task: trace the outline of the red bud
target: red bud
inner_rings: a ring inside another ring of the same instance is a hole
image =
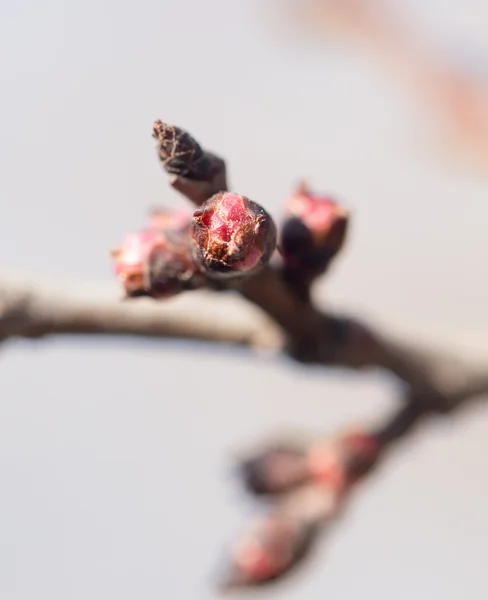
[[[203,272],[213,277],[233,277],[255,272],[269,261],[276,244],[276,229],[272,219],[266,211],[259,205],[245,197],[234,193],[220,192],[206,201],[199,210],[194,213],[192,229],[193,243],[193,253],[196,263]]]
[[[148,229],[127,235],[121,246],[112,252],[114,273],[121,283],[128,297],[147,296],[159,298],[174,295],[186,289],[193,289],[199,285],[202,278],[196,268],[192,257],[189,230],[190,219],[188,214],[161,209],[152,213]]]
[[[286,209],[287,218],[281,230],[280,246],[288,272],[297,273],[301,279],[308,280],[315,277],[325,271],[330,262],[343,246],[346,238],[349,216],[349,212],[328,196],[318,196],[309,191],[305,184],[301,184],[289,200]]]

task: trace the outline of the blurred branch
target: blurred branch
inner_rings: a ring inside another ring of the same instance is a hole
[[[362,54],[368,52],[387,75],[400,85],[416,100],[420,100],[430,113],[431,120],[441,127],[438,148],[444,152],[447,148],[453,155],[485,173],[488,168],[488,82],[470,69],[454,63],[444,53],[435,51],[430,40],[421,35],[403,19],[391,0],[302,0],[294,1],[296,22],[300,22],[309,30],[314,30],[328,36],[337,36],[355,44]]]
[[[207,295],[196,292],[190,295],[183,295],[158,303],[147,300],[128,301],[116,298],[113,289],[105,286],[78,282],[47,282],[18,271],[3,269],[0,273],[0,340],[18,337],[39,338],[54,335],[84,335],[95,334],[136,336],[152,338],[176,338],[279,350],[281,341],[279,329],[271,322],[260,315],[251,315],[243,310],[227,317],[221,306],[227,304],[225,298],[209,299]]]
[[[352,319],[321,312],[313,304],[294,296],[276,269],[269,267],[256,276],[244,280],[238,287],[244,297],[259,307],[261,311],[251,309],[231,295],[207,291],[187,293],[159,302],[143,299],[129,301],[116,298],[107,286],[76,282],[54,283],[7,269],[0,270],[0,339],[4,341],[10,338],[40,338],[55,335],[117,335],[156,338],[174,338],[235,345],[278,352],[283,351],[300,362],[345,367],[354,369],[381,368],[393,374],[406,384],[408,389],[423,399],[425,405],[441,411],[449,410],[467,398],[488,392],[488,365],[466,363],[443,352],[423,348],[420,344],[409,344],[380,334]]]
[[[50,282],[7,269],[0,270],[0,339],[4,341],[13,337],[38,338],[55,335],[121,335],[154,338],[176,338],[234,345],[285,352],[299,362],[345,367],[354,369],[381,368],[393,374],[406,384],[411,391],[424,398],[424,402],[442,411],[448,410],[466,398],[488,392],[488,364],[474,365],[436,350],[425,349],[419,344],[409,344],[378,333],[355,320],[322,312],[311,303],[294,295],[276,268],[269,267],[257,275],[246,279],[236,286],[243,296],[262,310],[252,310],[232,295],[207,291],[187,293],[159,302],[143,299],[129,301],[116,298],[105,286],[72,282]]]

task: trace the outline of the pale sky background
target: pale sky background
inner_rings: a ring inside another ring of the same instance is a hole
[[[344,46],[300,38],[275,20],[277,3],[270,0],[102,1],[0,1],[0,250],[2,261],[52,275],[106,280],[111,276],[107,251],[129,230],[142,225],[147,205],[183,201],[167,188],[154,152],[150,125],[158,117],[189,129],[203,144],[227,157],[233,188],[266,205],[276,216],[292,185],[301,177],[343,199],[355,212],[350,243],[327,282],[319,285],[319,298],[430,342],[487,358],[488,181],[440,163],[419,131],[419,114],[384,78]],[[396,394],[391,381],[376,374],[353,375],[256,360],[244,353],[188,345],[90,339],[12,344],[0,354],[0,600],[214,599],[210,582],[220,555],[251,512],[229,474],[232,452],[281,427],[311,427],[331,431],[351,421],[373,418],[392,407]],[[488,554],[488,410],[482,406],[451,421],[433,424],[393,455],[379,474],[360,489],[346,516],[321,547],[316,561],[285,585],[260,595],[277,599],[474,600],[487,598],[486,561]],[[484,0],[399,2],[403,10],[442,45],[467,60],[482,50],[488,62],[488,9]],[[208,374],[220,367],[224,384],[217,395]]]

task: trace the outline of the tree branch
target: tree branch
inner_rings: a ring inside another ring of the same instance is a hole
[[[156,338],[179,338],[274,350],[279,350],[282,342],[279,329],[269,320],[237,303],[235,299],[222,297],[216,298],[214,294],[202,292],[181,295],[163,302],[156,302],[144,299],[128,301],[117,298],[113,287],[79,282],[49,282],[15,270],[0,269],[0,341],[15,337],[34,338],[65,334],[97,334],[138,336]]]
[[[253,309],[233,294],[206,291],[190,292],[159,302],[143,299],[129,301],[117,299],[113,287],[79,282],[51,282],[14,270],[0,269],[0,341],[14,337],[37,338],[53,335],[85,335],[94,334],[135,336],[155,338],[174,338],[235,345],[278,352],[283,351],[293,358],[302,362],[359,369],[368,368],[381,368],[397,377],[406,384],[410,393],[422,398],[428,407],[441,411],[449,410],[468,398],[488,392],[488,365],[469,364],[439,351],[400,341],[379,333],[350,318],[335,316],[322,312],[290,291],[278,270],[269,267],[257,275],[243,280],[237,287],[241,294],[262,310]]]

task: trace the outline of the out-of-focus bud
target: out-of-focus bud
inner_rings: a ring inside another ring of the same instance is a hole
[[[306,453],[302,450],[289,446],[276,446],[265,450],[241,463],[240,468],[240,473],[246,487],[251,492],[256,495],[269,495],[287,492],[304,483],[309,476]]]
[[[315,481],[327,487],[335,490],[339,493],[345,488],[347,481],[347,472],[340,446],[332,440],[326,440],[312,445],[308,453],[308,465],[310,474]]]
[[[291,518],[283,514],[276,513],[265,517],[258,520],[247,534],[237,542],[232,552],[229,573],[221,585],[222,589],[228,591],[235,589],[261,585],[274,581],[287,573],[298,564],[305,555],[313,539],[315,531],[307,522]]]
[[[210,180],[213,176],[212,159],[210,155],[204,151],[196,140],[187,132],[176,126],[163,123],[161,120],[156,120],[153,126],[153,136],[157,141],[158,156],[165,170],[170,174],[181,176],[193,180]]]
[[[151,213],[148,229],[127,235],[121,246],[112,251],[114,273],[121,283],[127,297],[149,296],[155,298],[164,298],[199,286],[203,278],[196,268],[192,255],[189,231],[189,216],[179,212],[166,211],[162,209]]]
[[[206,201],[194,214],[192,227],[193,253],[195,260],[201,271],[211,277],[237,277],[254,273],[268,262],[276,246],[276,228],[270,215],[258,204],[241,195],[227,192],[219,192]]]
[[[363,430],[349,430],[340,435],[336,439],[323,441],[315,444],[308,451],[308,465],[309,471],[314,480],[323,485],[341,492],[360,477],[366,474],[374,465],[378,459],[381,448],[376,437]]]
[[[312,481],[294,490],[291,494],[286,494],[280,504],[280,510],[290,517],[309,523],[310,527],[315,527],[319,528],[335,519],[339,511],[342,497],[341,494],[332,488],[326,487],[317,482]]]
[[[280,242],[280,247],[288,273],[292,275],[297,274],[304,280],[309,281],[325,271],[330,262],[343,247],[346,237],[349,220],[349,212],[329,197],[315,195],[308,188],[305,183],[301,183],[286,205],[286,219],[281,229]]]
[[[346,431],[340,436],[339,441],[343,450],[350,478],[354,479],[366,474],[376,463],[379,457],[381,450],[381,446],[376,436],[364,430],[358,429],[352,429]]]

